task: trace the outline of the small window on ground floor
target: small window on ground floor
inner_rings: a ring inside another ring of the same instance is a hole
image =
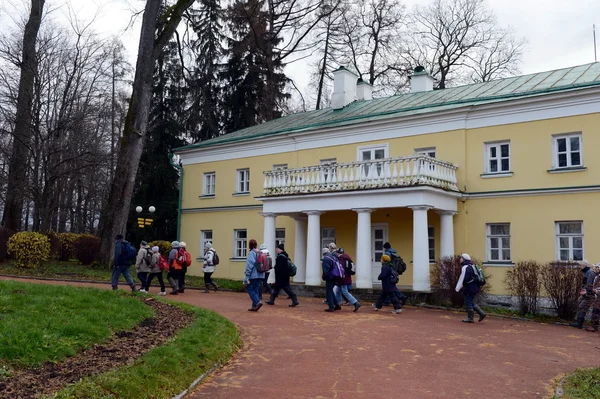
[[[283,228],[279,228],[281,229],[276,229],[276,233],[275,246],[281,244],[285,245],[285,229]],[[274,252],[274,247],[273,250]],[[287,252],[287,247],[286,250]]]
[[[201,233],[200,250],[200,254],[201,258],[203,256],[205,247],[207,243],[211,243],[212,245],[213,238],[213,234],[212,230],[202,230]]]
[[[583,241],[584,237],[583,232],[583,221],[564,221],[564,222],[555,222],[556,245],[557,259],[561,261],[579,261],[584,259],[584,245]]]
[[[335,243],[336,241],[336,232],[335,228],[324,228],[322,229],[321,240],[321,247],[323,248],[327,247],[330,243]]]
[[[428,235],[429,255],[429,259],[430,263],[434,263],[435,261],[435,231],[433,226],[429,226],[428,229]]]
[[[494,261],[498,261],[507,262],[511,260],[510,224],[511,223],[492,223],[486,225],[487,233],[487,261],[493,262]]]
[[[234,230],[234,251],[233,258],[243,258],[247,257],[247,230],[243,229],[238,230]]]

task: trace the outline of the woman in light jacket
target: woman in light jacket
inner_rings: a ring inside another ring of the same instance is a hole
[[[204,262],[202,270],[204,274],[205,289],[204,293],[208,293],[211,286],[214,288],[214,292],[218,290],[217,284],[213,281],[212,276],[215,270],[215,266],[213,261],[215,252],[210,242],[205,244],[204,258]]]
[[[143,288],[149,293],[149,288],[152,281],[155,276],[158,280],[160,285],[161,290],[158,295],[162,296],[166,295],[165,289],[165,285],[163,277],[163,273],[160,267],[160,255],[158,246],[154,246],[152,249],[152,259],[150,267],[150,273],[147,279],[146,286]]]

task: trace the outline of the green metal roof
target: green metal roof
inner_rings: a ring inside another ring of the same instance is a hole
[[[198,143],[175,149],[177,151],[196,148],[200,148],[294,132],[341,126],[397,117],[436,112],[504,101],[587,87],[600,86],[600,62],[579,66],[515,77],[508,78],[433,91],[403,94],[365,101],[356,101],[339,110],[330,108],[293,114]]]

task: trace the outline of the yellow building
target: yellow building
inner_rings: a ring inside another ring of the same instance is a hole
[[[516,261],[534,259],[540,261],[579,259],[600,260],[600,249],[593,246],[600,241],[600,159],[592,153],[600,147],[600,62],[570,68],[433,91],[433,79],[419,66],[412,75],[410,93],[372,100],[371,87],[344,68],[336,70],[331,108],[292,115],[176,150],[183,165],[180,238],[188,243],[188,250],[199,259],[189,272],[200,275],[204,242],[211,241],[222,259],[214,276],[242,280],[248,241],[252,238],[274,250],[275,242],[283,242],[299,270],[294,280],[309,285],[321,285],[320,250],[333,240],[357,262],[356,286],[360,288],[376,287],[383,242],[389,241],[409,265],[399,284],[424,292],[430,291],[430,264],[438,257],[466,252],[490,266],[492,293],[504,294],[503,277]]]

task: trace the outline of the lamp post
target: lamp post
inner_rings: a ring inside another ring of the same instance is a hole
[[[156,210],[155,206],[150,206],[148,209],[149,214],[148,217],[147,217],[142,214],[143,210],[142,206],[137,206],[135,209],[139,216],[142,216],[137,218],[138,222],[138,227],[142,229],[146,227],[151,228],[153,221],[152,215]]]

